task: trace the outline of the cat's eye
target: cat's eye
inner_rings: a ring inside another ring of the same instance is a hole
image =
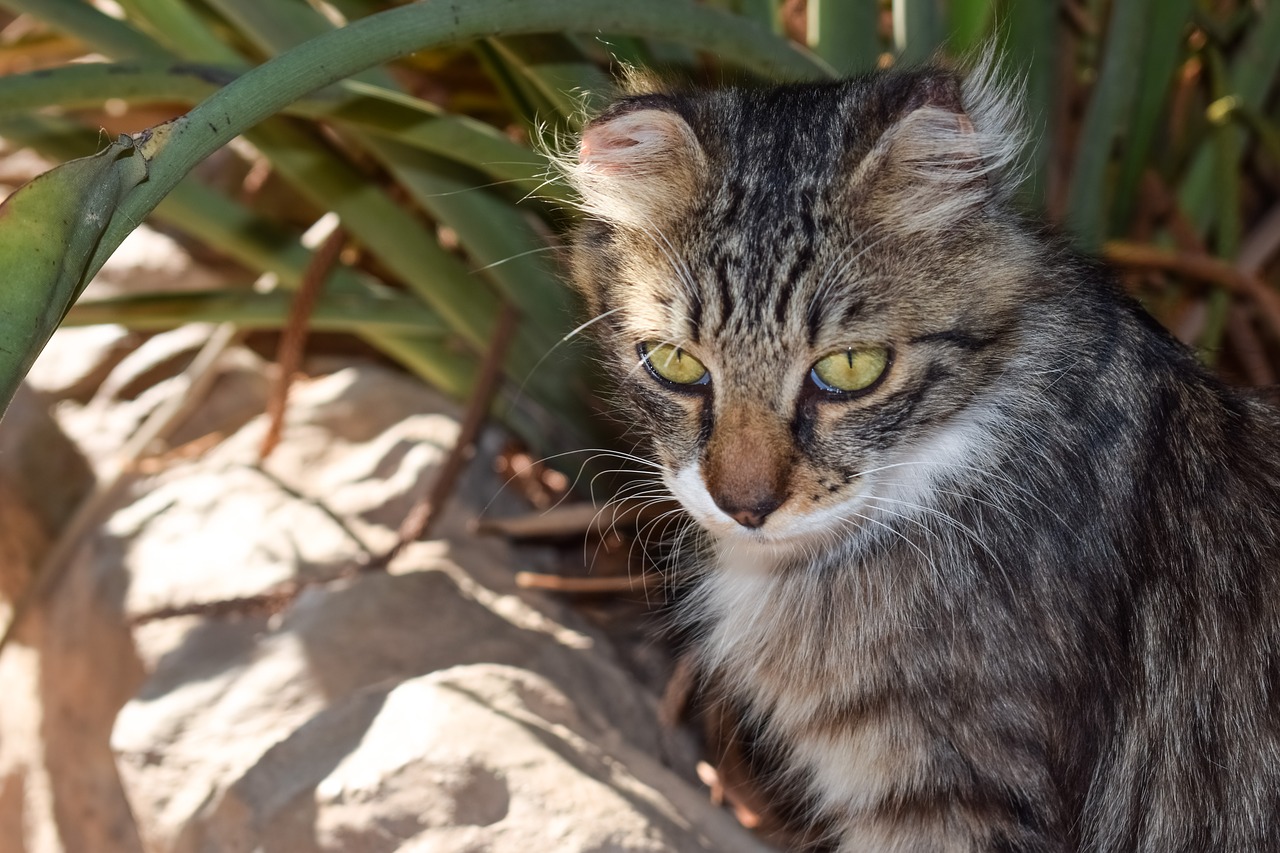
[[[642,358],[650,370],[660,379],[679,385],[694,386],[707,384],[711,377],[703,364],[680,347],[669,344],[660,344],[652,342],[642,342],[639,347]]]
[[[810,372],[810,378],[819,389],[832,393],[852,393],[866,391],[873,387],[885,373],[890,361],[889,351],[883,346],[847,347],[828,354],[815,363]]]

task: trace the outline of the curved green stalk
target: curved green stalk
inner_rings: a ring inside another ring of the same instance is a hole
[[[843,74],[865,73],[875,69],[881,52],[878,29],[879,5],[875,0],[809,0],[807,11],[807,39],[810,47]]]
[[[146,216],[164,194],[199,161],[244,131],[305,95],[362,70],[423,49],[489,36],[569,30],[613,30],[696,45],[719,51],[724,58],[781,77],[817,77],[828,71],[820,61],[782,43],[769,33],[741,19],[709,8],[668,1],[621,5],[611,0],[583,0],[569,8],[547,4],[513,4],[506,0],[472,0],[466,4],[425,3],[399,7],[360,20],[316,38],[251,70],[207,99],[188,114],[156,129],[140,144],[153,159],[148,185],[123,200],[86,272],[95,273],[134,226]]]

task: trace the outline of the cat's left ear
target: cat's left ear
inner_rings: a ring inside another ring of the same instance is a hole
[[[581,137],[577,160],[567,170],[571,182],[581,194],[583,210],[606,221],[646,230],[657,229],[690,205],[705,171],[705,155],[693,131],[678,113],[662,105],[641,100],[610,111],[588,124]]]
[[[922,72],[912,83],[902,111],[858,169],[862,177],[870,181],[885,216],[891,217],[900,231],[916,232],[945,228],[961,220],[1015,187],[1017,182],[1008,174],[1023,145],[1016,95],[1000,84],[994,74],[994,60],[961,77],[948,72]]]

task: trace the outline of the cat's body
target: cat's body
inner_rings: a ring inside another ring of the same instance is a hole
[[[1003,102],[990,85],[927,70],[825,85],[625,98],[588,126],[572,175],[591,217],[579,239],[574,269],[638,422],[647,425],[668,486],[710,535],[688,617],[699,626],[704,662],[772,743],[846,851],[1184,851],[1280,851],[1280,418],[1273,410],[1222,385],[1095,268],[1008,212],[999,179],[1014,150]]]

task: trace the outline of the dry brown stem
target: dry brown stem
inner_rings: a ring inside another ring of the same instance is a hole
[[[267,403],[268,425],[259,450],[259,463],[264,463],[279,442],[283,429],[289,391],[295,375],[300,369],[309,331],[309,320],[325,280],[337,262],[346,241],[346,232],[340,227],[334,227],[315,252],[303,275],[301,283],[294,296],[286,323],[281,335],[277,352],[278,374]]]

